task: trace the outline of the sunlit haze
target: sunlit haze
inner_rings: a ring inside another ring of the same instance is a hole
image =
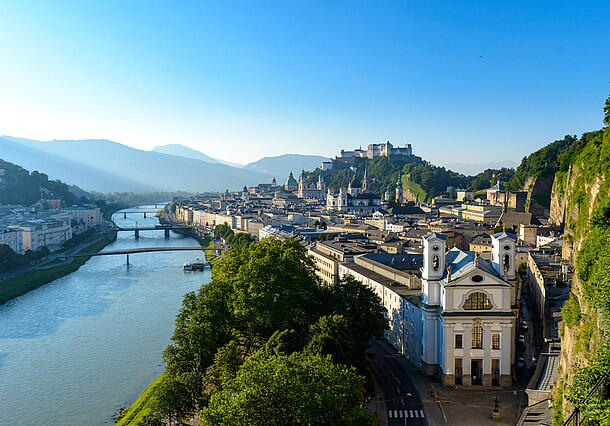
[[[341,150],[389,140],[396,144],[413,143],[414,153],[434,163],[513,161],[565,134],[598,129],[601,125],[600,105],[610,89],[610,45],[607,34],[610,11],[607,2],[435,2],[214,2],[98,2],[19,2],[0,4],[0,134],[37,139],[108,139],[143,149],[177,142],[224,160],[247,163],[269,155],[300,153],[334,156]]]

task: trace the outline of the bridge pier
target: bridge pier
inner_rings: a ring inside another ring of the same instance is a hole
[[[128,213],[124,212],[123,215],[124,215],[124,219],[126,219],[126,214]]]
[[[129,258],[129,254],[127,254],[126,257],[126,263],[128,267],[130,264]]]
[[[170,231],[169,229],[165,229],[164,232],[166,240],[167,239],[171,238],[170,237]]]
[[[144,218],[148,217],[146,216],[146,212],[144,212]]]
[[[134,232],[135,236],[135,239],[138,240],[139,238],[139,231],[137,228]]]

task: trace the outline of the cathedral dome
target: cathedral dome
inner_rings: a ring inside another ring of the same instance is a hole
[[[297,186],[298,184],[298,183],[294,177],[292,172],[290,172],[289,176],[285,183],[285,186]]]

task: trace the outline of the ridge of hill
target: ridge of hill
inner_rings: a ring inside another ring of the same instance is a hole
[[[35,203],[42,198],[46,198],[61,199],[65,205],[72,205],[79,201],[79,197],[73,193],[70,187],[66,184],[58,180],[49,180],[46,174],[35,171],[30,172],[18,165],[0,159],[0,204],[16,204],[28,206]]]
[[[231,167],[223,164],[206,162],[185,157],[135,149],[119,143],[106,140],[55,140],[47,142],[7,137],[0,137],[3,159],[20,164],[27,164],[28,168],[44,171],[54,178],[69,181],[86,190],[105,192],[124,192],[181,191],[196,192],[237,190],[246,185],[253,185],[263,182],[270,182],[272,176],[257,171]],[[50,167],[54,160],[57,166]],[[11,145],[11,149],[3,148]]]

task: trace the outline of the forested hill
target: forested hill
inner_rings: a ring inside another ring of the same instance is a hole
[[[0,159],[0,204],[18,204],[28,206],[43,198],[52,198],[61,199],[66,205],[70,205],[74,204],[78,201],[78,197],[72,193],[67,185],[58,180],[54,181],[49,180],[47,175],[36,171],[30,172],[19,166]]]
[[[432,164],[418,157],[389,160],[385,155],[373,159],[363,158],[357,159],[355,172],[348,168],[323,171],[319,168],[311,172],[305,172],[306,182],[315,183],[321,173],[328,187],[335,189],[346,187],[354,177],[361,183],[366,169],[369,191],[382,196],[389,189],[393,194],[399,176],[402,176],[402,184],[408,199],[410,195],[420,201],[430,201],[433,197],[446,193],[448,187],[468,189],[474,191],[482,190],[491,186],[498,180],[508,182],[514,173],[513,169],[503,168],[498,170],[490,169],[484,171],[475,176],[467,176]]]

